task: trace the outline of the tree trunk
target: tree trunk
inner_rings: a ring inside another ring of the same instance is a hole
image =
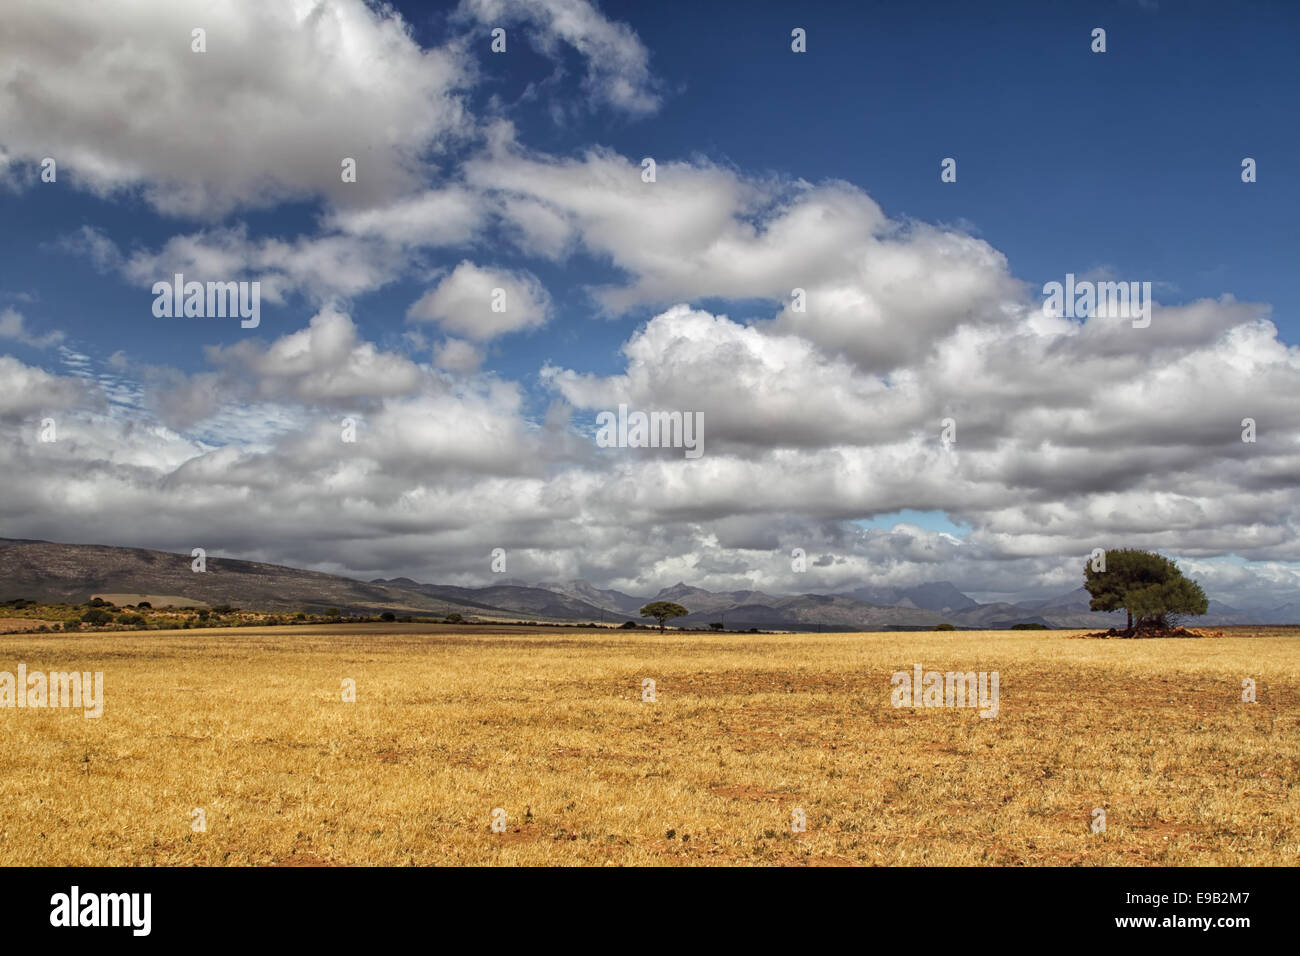
[[[1128,617],[1128,622],[1126,628],[1126,633],[1132,633],[1133,627],[1133,619],[1131,610],[1126,609]]]

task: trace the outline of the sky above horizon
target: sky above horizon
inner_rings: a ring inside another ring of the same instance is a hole
[[[470,585],[577,578],[636,594],[675,584],[784,593],[949,581],[981,601],[1045,598],[1077,588],[1093,548],[1141,547],[1171,555],[1218,600],[1247,609],[1293,602],[1300,582],[1300,304],[1296,285],[1300,7],[1288,3],[880,4],[462,0],[451,3],[282,2],[14,2],[0,41],[0,536],[206,552],[346,574]],[[597,417],[620,407],[700,417],[703,452],[601,445]],[[257,326],[229,316],[157,316],[155,286],[181,273],[186,281],[259,283]],[[1045,283],[1149,282],[1149,324],[1111,306],[1079,316],[1044,307]]]

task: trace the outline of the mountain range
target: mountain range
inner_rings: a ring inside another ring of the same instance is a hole
[[[224,558],[206,558],[206,571],[194,571],[191,556],[145,549],[0,538],[0,600],[20,597],[43,602],[81,603],[99,594],[128,604],[130,597],[185,606],[229,605],[257,610],[322,612],[333,607],[352,614],[375,614],[387,610],[402,615],[442,617],[454,612],[471,619],[595,623],[641,622],[638,609],[652,600],[675,601],[691,612],[672,623],[684,627],[704,627],[719,621],[729,630],[813,630],[836,631],[929,629],[946,622],[960,628],[1002,629],[1025,623],[1065,628],[1104,628],[1124,624],[1125,614],[1090,612],[1088,592],[1082,587],[1051,599],[1018,603],[979,603],[948,582],[929,582],[910,587],[863,586],[835,594],[776,595],[752,590],[716,592],[681,583],[641,596],[596,587],[585,581],[527,583],[512,581],[477,588],[424,583],[405,577],[367,581],[278,565]],[[1211,600],[1209,613],[1193,620],[1202,626],[1290,624],[1300,622],[1300,603],[1292,602],[1273,609],[1245,611]]]

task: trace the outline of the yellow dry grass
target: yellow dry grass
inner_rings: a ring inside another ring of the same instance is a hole
[[[1262,629],[1211,640],[1079,640],[1067,632],[886,633],[842,635],[724,635],[390,624],[386,625],[0,637],[0,670],[103,670],[107,702],[98,721],[69,710],[0,709],[0,865],[293,864],[878,864],[1291,865],[1300,856],[1300,641],[1291,633]],[[930,670],[999,671],[1000,714],[990,720],[969,709],[895,709],[889,676],[916,663]],[[1093,808],[1106,810],[1106,832],[1090,833]],[[1256,680],[1258,702],[1242,702],[1241,682]],[[642,702],[642,679],[655,679],[657,702]],[[492,809],[507,813],[506,833],[492,832]],[[795,808],[806,813],[807,832],[790,832]],[[356,681],[356,703],[341,699],[344,678]],[[191,830],[196,807],[206,814],[206,833]]]

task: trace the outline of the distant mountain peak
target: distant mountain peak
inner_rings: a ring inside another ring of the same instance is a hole
[[[707,594],[712,593],[699,588],[688,585],[684,582],[680,581],[678,583],[669,587],[663,588],[654,596],[659,599],[665,599],[675,597],[680,597],[695,594]]]
[[[949,611],[960,611],[978,607],[979,603],[947,581],[933,581],[909,586],[863,586],[846,593],[864,602],[878,606],[912,607],[925,610],[944,612]]]

